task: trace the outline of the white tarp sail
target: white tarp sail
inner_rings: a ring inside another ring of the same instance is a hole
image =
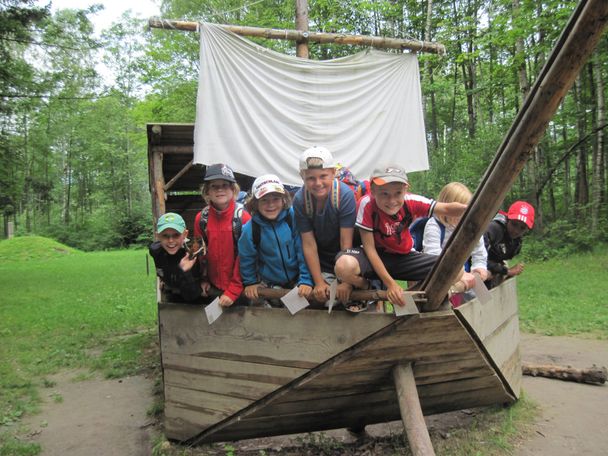
[[[313,61],[285,55],[269,50],[213,24],[201,24],[200,71],[194,138],[194,163],[226,163],[238,172],[253,176],[274,172],[287,184],[302,185],[298,171],[298,159],[300,152],[313,145],[326,146],[338,161],[351,169],[357,178],[366,179],[377,164],[396,163],[404,165],[408,171],[428,170],[428,163],[417,57],[411,54],[392,54],[371,50],[331,61]]]

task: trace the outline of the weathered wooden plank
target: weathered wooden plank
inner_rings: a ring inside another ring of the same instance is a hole
[[[217,415],[224,418],[251,404],[251,400],[202,391],[189,389],[171,385],[165,385],[165,391],[167,391],[172,403],[179,404],[185,408],[194,409],[208,413]]]
[[[171,386],[183,388],[196,391],[203,391],[209,393],[243,399],[252,402],[270,393],[283,384],[272,384],[242,379],[235,379],[217,376],[206,376],[202,382],[200,375],[186,372],[171,370],[164,370],[165,374],[164,378],[165,386]],[[177,400],[170,395],[170,390],[165,388],[165,400]]]
[[[469,325],[476,333],[479,339],[483,341],[507,320],[513,316],[518,314],[518,304],[515,278],[504,282],[499,286],[489,291],[492,297],[492,303],[487,305],[482,304],[476,299],[466,303],[454,310],[458,313],[467,321]]]
[[[386,314],[364,314],[354,317],[346,312],[335,312],[330,315],[323,311],[305,311],[293,316],[285,309],[228,308],[212,326],[208,325],[202,309],[197,306],[172,304],[168,305],[159,304],[159,317],[161,328],[161,350],[165,353],[194,354],[201,356],[240,360],[248,362],[264,363],[296,367],[311,368],[353,345],[395,320],[393,316]]]
[[[492,333],[484,339],[483,344],[486,350],[493,360],[501,369],[505,361],[510,358],[514,351],[518,350],[519,344],[519,322],[518,315],[514,315],[507,320]]]
[[[236,379],[244,379],[275,384],[284,384],[301,375],[308,371],[307,369],[266,364],[253,363],[243,361],[204,357],[192,355],[186,355],[171,353],[165,353],[163,360],[163,369],[179,370],[199,375],[204,378],[211,376],[222,377]]]
[[[183,441],[191,437],[211,425],[217,422],[221,419],[221,415],[212,413],[208,413],[197,410],[191,409],[181,404],[177,404],[172,402],[165,402],[163,428],[164,426],[164,432],[167,438]]]
[[[325,430],[352,426],[359,424],[371,424],[399,419],[400,414],[394,394],[392,399],[380,396],[376,401],[366,402],[364,407],[359,407],[356,401],[349,401],[352,406],[318,414],[308,412],[283,416],[279,419],[275,416],[256,418],[246,418],[214,435],[213,441],[231,440],[235,438],[251,438],[266,435],[277,435],[301,432]],[[472,407],[499,403],[504,400],[504,393],[499,393],[495,387],[477,389],[453,394],[434,397],[422,401],[422,407],[425,415]]]
[[[369,383],[361,385],[358,390],[351,390],[350,385],[344,389],[327,390],[333,395],[326,395],[322,399],[311,395],[305,397],[299,396],[297,391],[288,398],[291,400],[278,401],[270,406],[252,415],[252,418],[275,415],[280,416],[286,416],[290,414],[298,414],[310,411],[327,411],[348,408],[357,408],[366,407],[368,403],[372,404],[384,401],[394,402],[396,395],[393,379],[389,376],[381,386]],[[442,383],[427,385],[419,385],[417,381],[419,397],[427,399],[443,396],[447,394],[462,393],[473,390],[484,390],[497,385],[500,381],[494,374],[483,377],[471,378],[458,380],[448,383]]]

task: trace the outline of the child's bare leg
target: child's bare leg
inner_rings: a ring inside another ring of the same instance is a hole
[[[336,276],[341,282],[351,284],[354,288],[363,289],[367,289],[369,285],[368,279],[362,278],[359,263],[355,257],[348,255],[342,255],[337,260],[334,269]]]

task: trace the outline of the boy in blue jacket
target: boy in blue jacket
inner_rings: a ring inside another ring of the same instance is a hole
[[[245,295],[248,299],[258,299],[258,288],[277,286],[290,289],[298,285],[300,296],[308,298],[312,291],[313,282],[303,255],[301,238],[295,227],[293,210],[289,194],[277,176],[270,174],[258,177],[254,182],[252,188],[252,196],[245,206],[253,218],[244,227],[238,245],[240,260],[240,269]]]

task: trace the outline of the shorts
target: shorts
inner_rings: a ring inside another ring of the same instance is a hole
[[[385,267],[393,279],[398,280],[417,281],[424,280],[433,267],[439,257],[415,251],[411,251],[410,253],[402,254],[382,252],[378,252],[381,259]],[[336,259],[343,255],[349,255],[355,257],[358,261],[362,277],[369,279],[377,279],[378,277],[371,265],[363,249],[364,248],[351,248],[340,252],[336,257]]]

